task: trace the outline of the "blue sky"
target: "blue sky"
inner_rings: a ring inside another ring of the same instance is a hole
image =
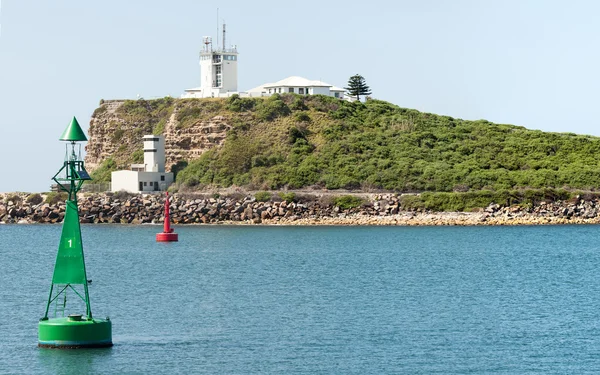
[[[322,80],[343,88],[351,75],[358,73],[365,77],[375,97],[405,107],[467,119],[480,119],[554,132],[572,132],[600,136],[596,112],[600,75],[599,24],[600,1],[509,0],[315,1],[270,1],[114,0],[92,1],[70,0],[1,0],[0,25],[0,128],[2,132],[0,163],[6,175],[0,179],[0,191],[48,191],[51,178],[62,164],[65,147],[57,139],[74,115],[87,131],[90,117],[100,99],[179,96],[185,88],[199,86],[198,54],[204,34],[216,38],[217,16],[227,24],[228,44],[237,44],[239,52],[239,89],[244,90],[293,75]]]

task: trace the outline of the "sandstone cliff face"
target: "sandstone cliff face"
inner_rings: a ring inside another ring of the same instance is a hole
[[[131,163],[143,162],[143,149],[142,136],[148,134],[161,134],[165,136],[166,169],[170,172],[171,166],[182,160],[190,161],[197,158],[211,148],[221,146],[225,139],[227,132],[231,127],[226,117],[212,113],[212,117],[205,117],[199,116],[192,120],[185,116],[189,101],[177,99],[166,98],[156,101],[132,100],[112,100],[102,101],[100,107],[94,112],[90,124],[85,160],[88,171],[92,172],[99,168],[102,163],[110,159],[114,161],[119,169],[128,169]],[[185,127],[179,120],[186,120]]]
[[[88,142],[86,146],[86,158],[85,156],[86,167],[90,172],[96,169],[103,161],[116,154],[119,145],[112,142],[116,129],[112,126],[120,121],[119,116],[115,113],[116,109],[122,105],[123,101],[116,101],[105,101],[95,112],[91,119],[88,134]]]

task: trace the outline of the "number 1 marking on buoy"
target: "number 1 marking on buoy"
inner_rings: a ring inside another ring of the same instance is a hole
[[[68,240],[69,246],[70,247],[72,247],[72,240],[70,239]]]

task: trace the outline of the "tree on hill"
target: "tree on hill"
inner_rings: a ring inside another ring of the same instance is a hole
[[[364,78],[361,75],[358,74],[351,76],[348,82],[348,87],[345,88],[350,96],[355,96],[360,102],[360,95],[371,95],[371,91]]]

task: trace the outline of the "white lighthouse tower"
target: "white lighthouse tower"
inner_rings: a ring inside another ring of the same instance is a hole
[[[222,46],[214,46],[211,37],[203,37],[203,47],[200,53],[200,61],[201,83],[200,87],[185,90],[183,97],[190,97],[203,98],[228,96],[238,91],[237,82],[237,68],[238,54],[236,46],[226,47],[226,26],[224,23],[222,33],[223,33]]]
[[[158,172],[165,173],[165,153],[164,136],[149,135],[145,135],[143,138],[144,164],[144,168],[146,172]]]
[[[130,170],[122,170],[111,172],[111,190],[114,192],[123,190],[135,193],[158,191],[165,191],[173,183],[174,177],[172,172],[165,172],[165,145],[164,136],[160,135],[143,135],[143,142],[144,164],[132,164]]]

